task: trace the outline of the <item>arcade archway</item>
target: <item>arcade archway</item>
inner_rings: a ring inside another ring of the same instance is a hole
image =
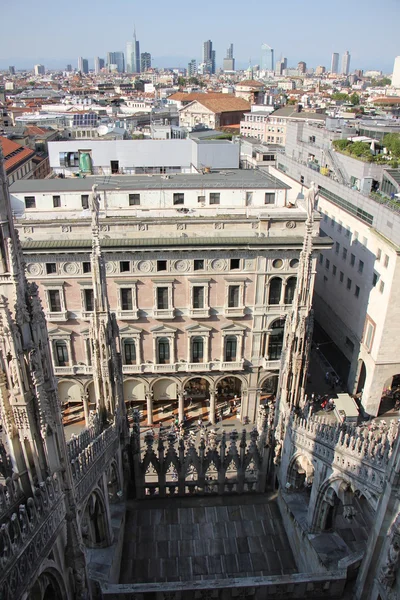
[[[208,416],[210,403],[210,383],[207,379],[200,377],[195,377],[188,380],[184,385],[184,421],[190,423],[197,419],[201,419],[202,420]]]
[[[218,381],[216,387],[216,414],[217,420],[221,421],[226,418],[234,416],[240,417],[243,389],[243,382],[239,377],[233,376],[225,376]]]
[[[155,380],[151,387],[150,394],[152,395],[153,409],[153,415],[154,423],[169,423],[177,418],[178,408],[178,385],[177,381],[171,378],[162,378]]]
[[[79,382],[71,380],[61,380],[58,384],[58,393],[61,405],[63,420],[63,424],[66,425],[83,421],[85,417],[83,400],[84,396],[84,391],[83,387]]]
[[[89,548],[95,548],[108,546],[109,540],[109,535],[107,518],[104,500],[97,491],[91,492],[91,494],[86,504],[81,523],[82,538],[85,545]]]

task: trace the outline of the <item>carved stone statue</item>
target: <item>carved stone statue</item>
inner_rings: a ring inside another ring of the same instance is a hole
[[[317,193],[314,182],[311,182],[311,186],[310,187],[305,193],[305,201],[308,217],[310,218],[315,208],[315,201]]]
[[[400,539],[397,535],[392,541],[389,547],[385,565],[382,567],[381,572],[379,576],[379,580],[382,584],[387,589],[392,587],[396,579],[396,574],[398,569],[400,556]]]

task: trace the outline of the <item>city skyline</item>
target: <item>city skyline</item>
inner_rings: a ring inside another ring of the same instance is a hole
[[[26,0],[22,0],[21,7],[25,16],[17,48],[13,41],[11,30],[3,32],[0,42],[0,69],[6,69],[11,63],[18,68],[31,68],[38,62],[43,63],[50,68],[61,68],[78,56],[87,56],[92,65],[94,56],[105,57],[110,48],[124,49],[127,40],[131,39],[135,23],[138,37],[154,57],[153,64],[160,67],[185,67],[190,59],[196,58],[200,63],[203,40],[212,39],[217,58],[217,68],[221,66],[228,44],[234,43],[238,68],[245,68],[251,58],[253,64],[259,64],[261,44],[266,43],[274,49],[277,59],[281,54],[288,57],[288,65],[295,66],[301,60],[312,66],[323,65],[329,70],[332,52],[338,52],[341,56],[348,48],[352,58],[351,68],[378,69],[388,73],[392,71],[394,58],[398,53],[396,25],[400,16],[400,4],[392,0],[383,0],[379,17],[372,11],[365,10],[365,3],[356,0],[350,5],[342,0],[337,1],[334,14],[329,15],[329,27],[321,26],[320,10],[316,0],[309,0],[307,11],[294,0],[288,0],[284,21],[278,7],[260,6],[257,19],[245,12],[239,20],[229,19],[231,9],[226,0],[222,0],[218,5],[205,0],[205,8],[210,7],[215,13],[212,24],[207,17],[207,9],[200,15],[195,30],[191,29],[189,18],[178,17],[182,26],[179,37],[166,34],[178,19],[174,14],[167,14],[162,28],[156,29],[143,14],[137,11],[129,17],[129,6],[126,0],[116,0],[111,7],[102,0],[98,2],[98,17],[90,11],[91,29],[87,30],[85,16],[91,7],[81,6],[83,13],[80,20],[76,20],[72,12],[66,14],[63,30],[51,28],[51,23],[46,16],[46,6],[51,6],[49,0],[44,0],[42,10],[38,11]],[[50,24],[48,38],[31,40],[32,27],[42,27],[44,22]],[[110,28],[109,24],[119,11],[124,14],[124,27]],[[271,33],[266,34],[263,27],[264,17],[278,24]],[[374,30],[374,43],[373,48],[363,33],[368,30]],[[6,6],[3,12],[6,21],[8,10],[12,19],[11,7]],[[71,54],[71,31],[74,35],[75,49]],[[220,30],[219,17],[226,27],[226,31]],[[183,3],[178,1],[176,14],[185,14],[178,9]],[[160,0],[155,0],[154,8],[162,7]],[[51,57],[47,55],[49,46],[52,48]],[[310,16],[315,11],[319,17]],[[252,31],[247,36],[243,31]]]

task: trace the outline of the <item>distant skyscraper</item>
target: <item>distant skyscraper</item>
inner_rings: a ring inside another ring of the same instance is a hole
[[[140,73],[140,47],[139,42],[136,38],[136,31],[134,28],[133,41],[128,42],[126,46],[126,71],[129,73]]]
[[[141,72],[145,72],[150,69],[151,69],[151,54],[148,52],[143,52],[145,53],[141,53]]]
[[[44,75],[45,73],[45,69],[44,65],[38,64],[34,66],[34,71],[35,75]]]
[[[397,56],[395,59],[393,71],[392,80],[392,86],[396,88],[400,88],[400,56]]]
[[[307,69],[306,63],[304,61],[300,61],[298,64],[298,70],[301,74],[305,74]]]
[[[235,71],[235,60],[233,56],[233,44],[231,43],[227,50],[226,56],[223,60],[223,71],[230,72]]]
[[[331,73],[336,74],[338,73],[339,63],[339,54],[337,53],[332,53],[331,64]]]
[[[88,64],[88,60],[81,57],[79,57],[78,60],[78,71],[82,73],[83,74],[88,74],[89,70]]]
[[[325,66],[322,66],[320,65],[316,67],[315,72],[316,75],[321,75],[325,73],[326,71],[326,70]]]
[[[190,77],[195,77],[197,74],[197,64],[195,59],[192,59],[188,64],[187,72],[187,76]]]
[[[102,60],[98,57],[95,57],[94,60],[94,70],[95,74],[99,74],[101,69],[100,64],[100,60]]]
[[[214,74],[215,72],[216,61],[215,52],[212,48],[212,42],[213,41],[209,40],[203,43],[203,62],[205,65],[205,69],[207,73]]]
[[[264,43],[261,47],[261,54],[260,71],[274,71],[274,50],[268,45]]]
[[[125,72],[125,59],[124,54],[121,50],[117,52],[108,52],[107,55],[107,66],[111,65],[115,65],[117,66],[117,70],[120,74],[121,73]]]
[[[275,68],[275,74],[280,75],[282,75],[284,70],[287,68],[287,58],[282,58],[278,61],[277,62]]]
[[[72,72],[72,65],[70,64],[69,63],[66,67],[66,71],[68,72]]]
[[[347,75],[349,74],[350,68],[350,59],[351,57],[348,51],[346,51],[343,56],[342,59],[342,74]]]
[[[15,67],[13,66],[9,66],[9,74],[11,75],[15,75]]]

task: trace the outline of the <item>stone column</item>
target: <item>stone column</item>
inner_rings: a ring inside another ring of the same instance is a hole
[[[241,335],[237,335],[238,340],[237,351],[236,362],[238,362],[242,360],[243,356],[243,334]]]
[[[287,281],[285,280],[282,281],[281,294],[280,301],[280,305],[284,305],[285,303],[285,297]]]
[[[178,416],[179,424],[183,422],[184,418],[184,396],[182,392],[179,392],[178,395]]]
[[[145,396],[147,404],[147,419],[148,425],[153,425],[153,394],[148,392]]]
[[[215,418],[216,406],[215,391],[210,391],[210,399],[209,416],[209,420],[213,426],[214,424],[215,426],[216,422]]]
[[[81,397],[84,411],[85,422],[86,426],[89,426],[89,394],[87,391],[85,395],[84,393]]]

